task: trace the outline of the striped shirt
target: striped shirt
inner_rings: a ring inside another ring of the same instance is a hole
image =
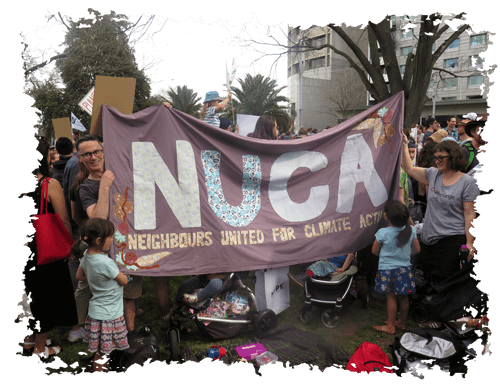
[[[220,127],[220,125],[219,114],[216,114],[216,107],[208,107],[205,114],[204,121],[205,122],[218,128]]]

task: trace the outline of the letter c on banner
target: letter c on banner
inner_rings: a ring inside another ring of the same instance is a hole
[[[327,166],[328,160],[324,154],[318,152],[306,151],[298,151],[281,154],[273,164],[270,174],[269,193],[269,198],[272,206],[276,213],[282,218],[291,222],[298,222],[310,220],[319,216],[325,209],[328,203],[329,197],[329,187],[326,185],[311,187],[309,199],[302,203],[297,203],[292,201],[289,196],[287,190],[287,184],[293,172],[300,167],[306,167],[313,172],[323,169]]]

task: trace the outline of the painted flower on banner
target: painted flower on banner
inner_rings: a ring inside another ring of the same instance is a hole
[[[261,172],[260,160],[258,156],[248,155],[243,155],[243,180],[242,184],[243,200],[239,206],[232,206],[227,202],[222,189],[220,175],[220,152],[204,150],[201,157],[205,173],[205,182],[208,194],[208,203],[215,214],[226,223],[235,227],[241,227],[246,226],[251,223],[256,216],[260,209],[260,189],[262,173]]]
[[[373,137],[375,148],[377,148],[379,144],[381,148],[387,141],[391,141],[391,152],[392,150],[392,141],[388,138],[394,136],[395,132],[394,128],[390,122],[394,112],[386,107],[382,107],[377,111],[373,113],[366,119],[352,130],[358,130],[373,129]]]
[[[116,193],[114,197],[115,198],[114,213],[115,217],[122,221],[117,227],[114,236],[116,242],[116,246],[119,250],[115,256],[115,261],[121,266],[123,266],[132,271],[136,271],[140,269],[150,269],[159,267],[159,265],[155,263],[167,256],[171,255],[171,252],[159,252],[140,257],[133,251],[126,252],[127,242],[127,236],[130,231],[129,225],[125,222],[127,215],[132,213],[134,207],[133,202],[128,200],[128,186],[125,191],[125,196],[123,196],[119,193]]]

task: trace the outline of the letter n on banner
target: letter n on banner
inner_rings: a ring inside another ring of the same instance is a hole
[[[137,209],[134,218],[134,229],[139,230],[151,230],[156,228],[156,213],[155,184],[159,188],[180,224],[183,228],[201,227],[200,197],[194,153],[191,144],[186,141],[176,141],[178,176],[178,184],[152,142],[132,142],[134,189],[134,203]]]

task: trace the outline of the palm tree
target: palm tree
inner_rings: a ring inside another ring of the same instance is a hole
[[[254,76],[247,74],[244,79],[238,79],[241,88],[231,87],[234,94],[237,99],[233,103],[236,111],[242,114],[257,115],[255,116],[269,115],[274,117],[277,121],[280,132],[284,132],[288,131],[290,117],[286,110],[287,106],[279,105],[279,103],[288,103],[289,99],[278,94],[287,86],[278,88],[276,81],[262,75],[258,74]]]
[[[178,85],[174,91],[171,86],[167,92],[168,97],[165,99],[171,104],[173,108],[186,113],[194,117],[199,118],[200,116],[200,112],[202,105],[198,102],[202,99],[192,90],[185,85],[181,87]]]

